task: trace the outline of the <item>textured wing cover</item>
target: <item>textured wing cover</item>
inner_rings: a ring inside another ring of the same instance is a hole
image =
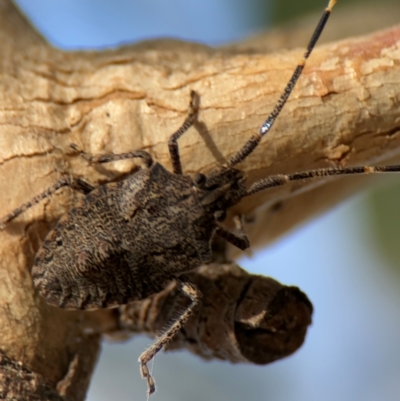
[[[172,175],[157,163],[154,168],[141,170],[122,182],[106,184],[97,188],[89,194],[73,209],[62,218],[48,235],[42,247],[37,254],[32,271],[33,280],[41,295],[51,304],[62,307],[77,309],[93,309],[111,307],[146,298],[162,290],[173,277],[182,272],[191,270],[201,264],[211,260],[210,243],[214,228],[212,224],[203,224],[207,220],[193,193],[190,177]],[[207,243],[202,240],[205,234]]]

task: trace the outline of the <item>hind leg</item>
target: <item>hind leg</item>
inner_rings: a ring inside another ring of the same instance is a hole
[[[141,374],[143,378],[146,378],[148,383],[148,396],[155,392],[155,383],[153,377],[151,376],[147,365],[162,348],[172,340],[172,339],[185,324],[199,305],[201,301],[201,293],[197,288],[197,287],[184,279],[179,278],[179,283],[182,291],[190,298],[192,302],[170,326],[161,337],[157,338],[154,344],[142,353],[139,358]]]

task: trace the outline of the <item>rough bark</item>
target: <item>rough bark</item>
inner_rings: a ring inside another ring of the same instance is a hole
[[[303,344],[308,327],[311,323],[313,308],[306,295],[296,287],[283,285],[271,278],[257,275],[251,275],[232,262],[224,262],[201,266],[188,276],[201,292],[203,296],[203,301],[198,310],[166,347],[166,350],[185,349],[207,360],[216,359],[237,363],[267,364],[292,354]],[[177,314],[189,306],[190,300],[173,283],[164,290],[153,297],[118,307],[118,325],[107,333],[112,339],[132,335],[136,333],[144,333],[152,337],[162,332],[169,323],[175,319]]]
[[[185,172],[208,171],[232,155],[248,137],[257,130],[278,97],[301,54],[301,49],[268,54],[262,44],[270,41],[268,37],[216,50],[197,44],[166,40],[153,41],[101,52],[64,52],[50,46],[29,25],[9,0],[0,0],[0,148],[1,216],[48,187],[63,175],[73,173],[95,184],[115,178],[132,168],[130,162],[120,162],[106,168],[93,168],[71,151],[69,144],[74,141],[91,153],[122,152],[142,148],[147,150],[160,162],[170,167],[166,143],[169,136],[184,119],[191,88],[201,95],[200,123],[179,141]],[[276,125],[257,150],[240,167],[247,172],[250,183],[269,174],[292,172],[310,168],[340,165],[359,165],[399,161],[400,103],[400,26],[363,36],[320,46],[313,53],[301,79]],[[48,385],[74,400],[83,399],[99,347],[99,337],[92,332],[107,330],[115,324],[112,310],[89,314],[61,310],[47,306],[33,291],[29,270],[33,257],[45,235],[59,217],[77,201],[80,195],[65,190],[31,209],[0,232],[0,348],[7,357],[43,378]],[[301,183],[258,194],[241,203],[232,213],[245,213],[249,222],[246,228],[255,247],[263,245],[300,223],[375,181],[375,176]],[[310,33],[316,20],[306,27]],[[332,22],[339,18],[334,12]]]

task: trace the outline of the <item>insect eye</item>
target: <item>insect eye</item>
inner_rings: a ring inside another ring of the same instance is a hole
[[[226,212],[221,210],[220,211],[216,211],[214,214],[214,218],[218,221],[221,222],[225,220],[226,218]]]
[[[195,173],[193,177],[193,180],[196,186],[200,187],[204,187],[206,180],[206,176],[204,174],[200,173]]]

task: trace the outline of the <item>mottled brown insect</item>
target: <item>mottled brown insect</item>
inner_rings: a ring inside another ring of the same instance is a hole
[[[146,152],[141,150],[117,155],[90,156],[74,144],[70,146],[92,163],[106,163],[129,158],[142,158],[144,167],[119,182],[112,182],[96,188],[80,179],[71,176],[60,180],[44,192],[0,220],[0,227],[62,187],[68,186],[86,195],[78,205],[61,218],[55,227],[48,235],[36,255],[32,271],[32,278],[35,286],[48,303],[64,308],[79,309],[91,309],[113,307],[149,297],[163,289],[172,280],[179,282],[182,290],[192,301],[187,308],[155,343],[140,356],[141,373],[148,381],[150,395],[156,388],[146,365],[154,356],[177,332],[187,320],[200,301],[201,295],[197,288],[185,278],[183,274],[212,261],[211,242],[216,235],[243,250],[249,247],[249,241],[240,224],[239,235],[231,232],[221,226],[227,210],[243,198],[270,187],[280,186],[292,181],[325,176],[359,174],[400,170],[400,166],[337,168],[313,170],[287,175],[270,176],[248,187],[244,173],[234,167],[253,151],[266,133],[270,130],[286,102],[304,67],[305,63],[322,31],[336,0],[330,0],[303,56],[275,107],[257,134],[250,138],[239,151],[230,158],[226,164],[206,175],[198,173],[193,176],[183,175],[177,140],[195,122],[198,112],[198,96],[192,91],[188,117],[180,128],[169,139],[169,150],[174,172],[169,172]]]

